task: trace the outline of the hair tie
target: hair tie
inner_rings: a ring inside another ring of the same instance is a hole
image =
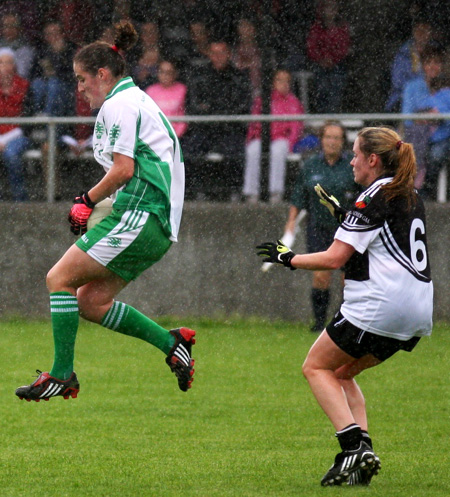
[[[119,53],[119,49],[118,48],[115,44],[111,46],[112,50],[113,50],[118,53]]]
[[[396,144],[396,149],[399,150],[401,145],[403,144],[403,141],[399,140]]]

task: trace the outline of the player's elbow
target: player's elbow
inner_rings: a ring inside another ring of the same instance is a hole
[[[331,260],[330,258],[328,263],[330,271],[331,270],[335,270],[340,269],[343,265],[343,264],[340,260],[333,258]]]

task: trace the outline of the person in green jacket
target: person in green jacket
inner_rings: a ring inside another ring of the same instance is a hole
[[[351,154],[345,150],[346,136],[346,129],[339,121],[326,121],[320,131],[321,151],[307,159],[299,173],[292,195],[288,218],[285,228],[285,233],[294,233],[297,217],[302,209],[308,212],[306,234],[307,248],[308,252],[317,252],[326,250],[332,242],[337,228],[336,221],[320,203],[313,187],[318,183],[327,191],[332,191],[335,196],[340,199],[343,206],[350,205],[358,192],[350,166]],[[323,330],[327,316],[330,299],[330,288],[332,271],[313,271],[311,297],[314,320],[311,331],[319,332]]]

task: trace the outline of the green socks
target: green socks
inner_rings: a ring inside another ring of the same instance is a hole
[[[50,294],[50,299],[51,319],[53,331],[55,354],[54,363],[50,375],[61,380],[65,380],[69,378],[73,371],[74,350],[79,321],[79,316],[78,303],[76,297],[67,292],[56,292]]]
[[[167,355],[175,343],[175,338],[165,329],[132,307],[121,302],[115,301],[102,320],[101,325],[107,328],[120,333],[138,338],[147,342],[158,348]]]

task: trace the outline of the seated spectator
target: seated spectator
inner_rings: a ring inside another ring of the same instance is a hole
[[[72,115],[74,110],[74,101],[71,97],[74,93],[75,83],[73,75],[72,62],[76,47],[66,39],[60,23],[56,22],[48,22],[44,28],[44,41],[39,51],[36,66],[31,83],[34,113],[38,115],[57,116],[63,116]]]
[[[15,202],[25,201],[27,198],[22,158],[23,154],[29,146],[29,140],[18,125],[12,124],[0,124],[0,157],[7,171],[10,187],[11,197]],[[14,52],[8,48],[0,48],[0,117],[19,117],[24,115],[27,111],[27,97],[29,86],[29,82],[17,74]],[[4,195],[0,191],[0,198]]]
[[[157,23],[153,22],[145,22],[140,27],[139,33],[140,37],[137,46],[137,51],[132,53],[130,62],[131,70],[131,74],[136,85],[145,90],[148,86],[157,83],[157,73],[159,64],[161,57],[161,49],[159,29]]]
[[[247,73],[236,69],[231,62],[231,50],[229,44],[223,41],[215,41],[210,44],[209,54],[210,62],[203,68],[188,82],[188,91],[187,114],[192,115],[225,115],[246,114],[250,113],[251,99],[251,90],[250,83]],[[185,152],[187,183],[191,182],[196,185],[205,177],[206,171],[198,160],[210,153],[218,154],[223,158],[220,169],[216,172],[222,177],[211,178],[216,185],[221,185],[224,192],[224,197],[239,198],[242,190],[242,178],[246,131],[246,123],[226,122],[221,123],[215,122],[190,125],[182,144]]]
[[[340,15],[337,0],[321,0],[317,7],[316,19],[307,36],[307,52],[309,60],[313,63],[314,81],[315,79],[314,110],[318,113],[339,113],[342,109],[342,101],[346,80],[346,70],[345,63],[351,44],[349,25],[343,21]]]
[[[210,41],[208,28],[205,23],[199,20],[195,20],[189,24],[190,39],[185,60],[179,62],[181,69],[181,76],[183,81],[188,82],[190,78],[194,76],[200,68],[205,66],[210,63],[209,55]]]
[[[47,17],[60,23],[67,39],[78,45],[82,45],[88,42],[92,37],[95,31],[98,27],[96,23],[96,7],[92,0],[58,0],[58,2],[51,2],[55,5],[50,5],[47,13]]]
[[[431,199],[436,200],[438,179],[440,171],[443,167],[447,167],[450,161],[450,121],[439,121],[434,126],[429,138],[428,161],[424,189],[424,193]],[[446,113],[450,113],[450,79],[447,75],[445,76],[440,75],[432,79],[429,83],[431,94],[423,100],[424,111],[439,114]]]
[[[425,101],[431,94],[430,84],[432,80],[436,78],[442,74],[444,53],[441,47],[434,44],[430,44],[421,52],[421,66],[423,70],[420,75],[406,83],[403,91],[401,112],[405,114],[421,112],[426,108]],[[434,124],[421,120],[413,122],[408,120],[404,122],[404,135],[405,141],[413,144],[416,156],[417,165],[416,188],[420,189],[424,186],[427,164],[428,140]]]
[[[289,152],[292,152],[294,144],[298,141],[303,133],[303,121],[276,121],[271,123],[270,130],[271,141],[270,146],[269,185],[270,203],[277,203],[283,200],[285,188],[286,160]],[[261,122],[251,122],[249,128],[247,137],[245,170],[243,194],[249,202],[254,203],[259,200],[260,188],[261,142]],[[287,70],[277,70],[274,76],[271,98],[271,115],[304,114],[304,109],[300,101],[291,91],[291,75]],[[252,114],[261,114],[262,108],[262,97],[257,97],[252,108]]]
[[[175,64],[167,60],[163,60],[160,64],[158,70],[158,83],[148,86],[145,91],[158,105],[166,116],[185,116],[185,107],[187,88],[185,84],[177,81],[178,73]],[[181,122],[173,122],[172,125],[179,139],[184,134],[187,128],[187,123]]]
[[[35,49],[22,38],[21,33],[22,33],[20,17],[18,14],[10,13],[12,14],[5,14],[1,20],[1,29],[0,48],[5,47],[11,48],[15,53],[15,57],[18,75],[26,79],[30,77],[31,70],[35,59]]]
[[[260,95],[261,89],[261,53],[257,41],[257,36],[255,24],[248,19],[243,18],[238,21],[237,30],[237,41],[233,51],[233,57],[232,59],[235,67],[241,70],[248,70],[252,87],[252,97],[255,98]]]
[[[432,39],[432,27],[429,21],[418,17],[414,22],[412,28],[412,38],[403,44],[395,56],[391,69],[391,87],[386,104],[385,109],[389,112],[399,112],[401,108],[401,101],[404,88],[407,83],[418,76],[422,75],[422,65],[421,60],[422,52]]]
[[[68,147],[73,154],[78,157],[87,152],[92,153],[92,144],[93,124],[76,124],[73,129],[73,132],[61,136],[60,142]],[[75,93],[75,115],[78,117],[90,117],[94,115],[96,111],[93,112],[87,100],[81,95],[77,89]]]

